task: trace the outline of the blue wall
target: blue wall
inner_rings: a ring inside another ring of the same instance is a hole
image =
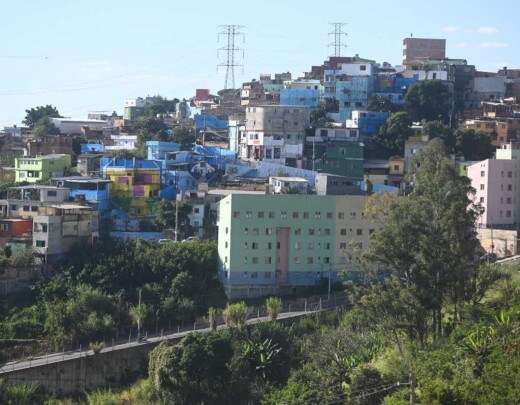
[[[280,93],[280,105],[303,106],[313,108],[318,106],[320,102],[321,92],[315,89],[283,89]]]

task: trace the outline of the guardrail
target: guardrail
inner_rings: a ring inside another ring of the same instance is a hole
[[[131,332],[127,338],[102,342],[102,347],[98,353],[104,353],[117,350],[123,350],[142,345],[148,345],[181,338],[192,332],[208,332],[210,328],[208,320],[204,318],[200,318],[189,324],[179,325],[173,328],[150,334],[144,329],[139,337]],[[332,295],[329,299],[318,298],[309,300],[304,298],[283,303],[282,309],[278,316],[280,320],[299,317],[311,313],[316,313],[341,307],[348,306],[349,302],[346,293]],[[85,349],[80,344],[79,348],[59,352],[21,358],[7,362],[0,367],[0,375],[20,370],[89,356],[94,354],[93,349]],[[269,319],[265,306],[248,307],[246,320],[247,324],[254,324],[268,321]],[[219,317],[216,326],[220,329],[227,327],[223,318]]]

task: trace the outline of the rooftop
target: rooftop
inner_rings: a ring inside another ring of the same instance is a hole
[[[110,183],[110,180],[108,180],[100,178],[95,178],[83,176],[70,176],[66,177],[56,177],[51,179],[54,181],[65,181],[79,183]]]
[[[300,177],[291,177],[277,176],[273,176],[269,178],[273,179],[288,182],[300,182],[305,183],[309,182],[304,178]]]

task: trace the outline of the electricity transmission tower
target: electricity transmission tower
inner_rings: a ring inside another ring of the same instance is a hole
[[[225,62],[217,65],[217,70],[222,67],[226,69],[224,89],[235,88],[235,67],[243,67],[243,65],[238,63],[238,58],[236,57],[236,53],[242,51],[242,60],[243,58],[243,49],[236,45],[236,40],[238,36],[242,36],[242,42],[244,42],[244,34],[240,31],[245,26],[237,25],[224,25],[219,27],[221,30],[218,34],[218,42],[221,36],[226,36],[226,45],[218,49],[218,56],[220,59],[220,52],[225,52],[226,57]]]
[[[348,34],[343,31],[343,27],[347,24],[345,23],[338,22],[329,24],[333,27],[333,31],[329,32],[329,36],[333,36],[333,42],[329,43],[329,47],[334,47],[334,56],[338,57],[341,56],[341,52],[343,48],[346,48],[346,43],[345,45],[343,39]]]

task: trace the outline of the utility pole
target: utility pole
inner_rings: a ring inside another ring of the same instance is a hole
[[[141,301],[142,289],[139,289],[138,300],[138,308],[137,327],[137,341],[139,342],[141,334]]]
[[[178,196],[176,196],[175,203],[175,232],[174,239],[176,243],[178,240],[178,228],[179,230],[178,221],[178,213],[179,209],[178,204]]]
[[[218,34],[218,41],[222,35],[226,37],[226,45],[218,49],[217,54],[220,59],[220,52],[225,52],[226,57],[225,62],[218,64],[216,68],[223,67],[226,69],[224,89],[229,89],[227,88],[235,89],[235,67],[243,67],[242,64],[237,63],[238,58],[236,56],[236,52],[242,51],[242,60],[244,56],[243,48],[239,48],[236,44],[236,36],[242,36],[242,42],[244,42],[244,34],[240,31],[245,27],[241,25],[224,25],[219,27],[221,30]]]
[[[333,31],[329,32],[329,36],[333,36],[333,42],[329,43],[329,47],[334,47],[334,57],[340,57],[342,52],[342,48],[346,48],[346,43],[345,45],[343,39],[348,34],[343,31],[343,27],[347,24],[340,22],[336,22],[334,23],[328,23],[333,27]]]

